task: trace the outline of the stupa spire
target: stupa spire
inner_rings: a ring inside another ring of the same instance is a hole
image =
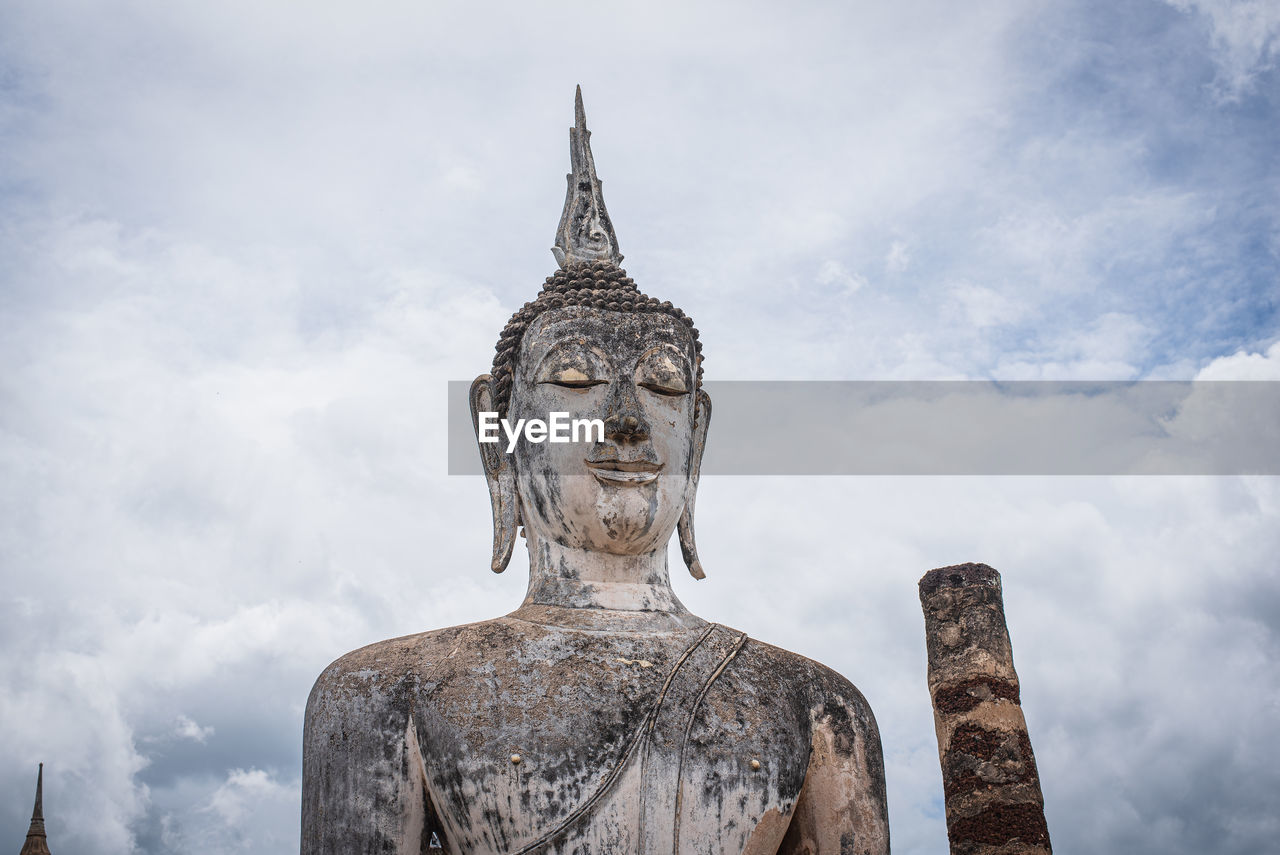
[[[552,250],[561,268],[573,263],[607,261],[618,264],[623,260],[612,224],[606,209],[589,142],[591,132],[587,129],[581,89],[578,85],[575,96],[575,125],[570,131],[571,172],[567,176],[567,195],[554,246]]]
[[[47,845],[42,806],[42,792],[43,762],[39,767],[35,800],[31,822],[25,843],[20,851],[20,855],[50,855],[50,851]]]

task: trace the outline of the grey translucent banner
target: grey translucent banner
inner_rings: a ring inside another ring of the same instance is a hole
[[[704,384],[714,404],[702,474],[711,475],[1280,475],[1280,381],[1004,382],[968,381],[721,381]],[[468,381],[449,382],[448,473],[481,474],[480,458],[468,408]]]

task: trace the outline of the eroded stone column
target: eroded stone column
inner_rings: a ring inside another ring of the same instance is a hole
[[[1019,689],[1003,607],[1000,574],[985,564],[964,564],[931,570],[918,583],[926,627],[929,687],[933,703],[943,778],[948,833],[952,855],[1048,855],[1051,851],[1037,769],[1020,704]]]

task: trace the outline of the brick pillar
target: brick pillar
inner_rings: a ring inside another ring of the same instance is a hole
[[[928,655],[928,681],[933,704],[943,778],[948,832],[951,855],[1048,855],[1051,850],[1038,774],[1020,703],[1019,689],[1003,607],[1000,574],[985,564],[964,564],[931,570],[920,580],[919,589],[925,620]]]

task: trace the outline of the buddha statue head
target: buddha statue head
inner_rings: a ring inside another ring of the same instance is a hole
[[[691,319],[680,309],[642,293],[619,265],[622,259],[595,170],[579,88],[576,98],[576,123],[570,131],[571,164],[565,205],[553,251],[560,268],[547,278],[539,294],[513,315],[498,339],[492,370],[473,381],[470,402],[478,437],[481,413],[496,413],[511,426],[565,412],[576,420],[597,421],[604,427],[570,442],[517,440],[508,452],[506,443],[479,443],[492,504],[494,528],[492,570],[502,572],[510,560],[518,531],[523,527],[533,553],[540,543],[618,557],[663,553],[673,531],[677,529],[685,562],[694,578],[704,578],[694,542],[693,508],[701,458],[711,414],[710,399],[702,389],[701,341]],[[558,572],[573,576],[573,567],[561,567]]]

